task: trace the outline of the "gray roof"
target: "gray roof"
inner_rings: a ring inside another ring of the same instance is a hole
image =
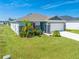
[[[62,20],[60,17],[56,16],[49,18],[49,20]]]
[[[66,20],[66,22],[73,23],[79,23],[79,20]]]
[[[34,14],[32,13],[30,14],[28,14],[28,15],[15,20],[16,21],[11,21],[14,22],[19,22],[25,20],[31,21],[34,22],[38,22],[36,21],[44,22],[42,21],[47,22],[65,22],[65,20],[62,20],[58,17],[50,17],[43,15],[39,14],[35,14],[34,12]],[[52,18],[53,18],[53,19],[52,20]],[[57,19],[56,20],[56,18],[57,18]]]
[[[38,14],[31,14],[33,13],[29,14],[28,15],[18,19],[16,21],[29,20],[29,21],[32,20],[46,20],[50,17],[44,15]]]

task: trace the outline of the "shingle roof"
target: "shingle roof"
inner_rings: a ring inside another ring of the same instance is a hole
[[[33,13],[35,14],[30,13],[32,14],[28,14],[28,15],[18,19],[15,21],[27,20],[46,20],[50,17],[44,15],[38,14]]]

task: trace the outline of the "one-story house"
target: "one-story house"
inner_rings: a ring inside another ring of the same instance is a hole
[[[9,22],[7,21],[0,21],[0,24],[4,24],[8,25]]]
[[[0,24],[4,24],[4,21],[0,21]]]
[[[11,22],[11,28],[18,36],[20,32],[20,28],[23,26],[25,26],[21,21],[25,20],[29,20],[28,21],[33,23],[35,26],[36,27],[40,27],[44,34],[45,33],[50,33],[50,34],[54,31],[58,30],[59,31],[64,31],[65,29],[65,20],[62,20],[60,19],[56,16],[52,18],[52,17],[45,16],[40,14],[28,14],[28,15],[21,18],[17,19],[16,20]]]

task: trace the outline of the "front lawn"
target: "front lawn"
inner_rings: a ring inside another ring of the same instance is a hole
[[[9,26],[2,25],[4,26],[0,26],[0,41],[4,41],[5,42],[0,44],[2,44],[5,45],[1,47],[0,45],[0,48],[5,48],[3,52],[1,52],[2,55],[9,54],[11,55],[12,59],[79,59],[79,42],[69,39],[62,37],[56,37],[48,36],[50,37],[43,35],[40,37],[36,37],[38,36],[31,38],[27,39],[29,38],[21,38],[14,33],[9,27]]]
[[[73,33],[75,33],[79,34],[79,30],[65,30]]]

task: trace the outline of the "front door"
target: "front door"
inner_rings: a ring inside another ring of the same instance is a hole
[[[40,25],[42,32],[46,32],[46,22],[40,22]]]

